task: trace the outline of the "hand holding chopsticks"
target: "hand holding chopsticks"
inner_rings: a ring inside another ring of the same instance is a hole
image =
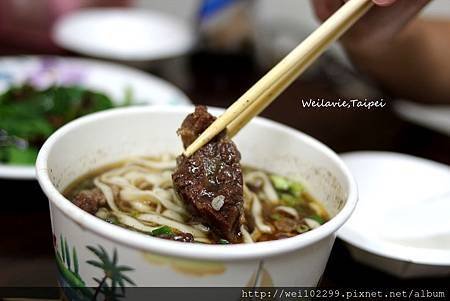
[[[335,41],[362,16],[369,10],[372,5],[372,0],[350,0],[344,5],[283,59],[236,101],[219,117],[185,150],[184,155],[189,157],[200,148],[207,143],[219,133],[226,128],[230,137],[232,137],[254,117],[258,115],[301,74],[326,50],[331,43]]]

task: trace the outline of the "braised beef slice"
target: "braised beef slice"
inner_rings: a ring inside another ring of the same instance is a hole
[[[216,118],[212,115],[207,112],[207,108],[204,106],[196,106],[195,111],[187,116],[182,123],[181,127],[178,129],[177,134],[181,137],[184,147],[187,148],[191,143],[195,141],[195,140]],[[223,137],[223,134],[218,136]]]
[[[240,226],[243,213],[243,180],[240,162],[240,154],[233,142],[222,133],[188,158],[182,155],[177,158],[177,168],[172,177],[176,191],[185,203],[192,214],[211,227],[216,234],[232,242],[241,242]],[[216,119],[206,111],[206,107],[196,107],[195,112],[187,116],[178,132],[181,136],[186,148],[191,143]],[[222,198],[224,202],[222,207],[217,210],[213,208],[212,201],[217,197]]]
[[[87,190],[83,190],[76,194],[73,198],[72,202],[77,206],[87,212],[94,214],[98,211],[99,206],[104,204],[106,201],[105,197],[101,191],[97,188]]]

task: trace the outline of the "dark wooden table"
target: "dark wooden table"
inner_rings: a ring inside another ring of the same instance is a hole
[[[265,111],[262,115],[300,130],[317,138],[338,152],[345,152],[357,150],[380,150],[400,152],[431,159],[443,163],[450,164],[450,138],[443,135],[408,123],[398,118],[393,112],[391,107],[376,110],[306,109],[301,107],[301,99],[314,98],[322,98],[335,99],[341,96],[330,79],[320,74],[295,82],[280,98]],[[56,268],[53,258],[52,241],[47,201],[35,181],[12,181],[0,180],[0,286],[56,286]],[[249,55],[215,55],[204,53],[197,53],[189,57],[183,75],[186,79],[183,89],[195,103],[226,107],[263,74]],[[445,278],[403,280],[383,273],[355,262],[350,256],[343,243],[337,239],[321,283],[322,286],[344,287],[436,287],[448,287],[450,280]],[[157,68],[151,72],[164,76],[164,72]],[[389,103],[391,98],[385,96]]]

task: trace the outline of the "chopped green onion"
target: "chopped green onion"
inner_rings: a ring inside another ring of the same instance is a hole
[[[270,175],[270,180],[271,178],[272,183],[277,190],[285,191],[289,190],[290,185],[289,180],[286,179],[286,178],[276,175]]]
[[[296,197],[300,197],[303,191],[303,185],[297,182],[290,182],[289,191],[290,193]]]
[[[162,226],[162,227],[156,229],[152,231],[152,235],[156,236],[165,235],[172,235],[173,233],[172,229],[170,227],[166,226]]]
[[[303,191],[303,185],[297,182],[292,181],[284,177],[276,175],[270,175],[270,178],[282,201],[288,206],[294,206],[302,200],[299,199]]]
[[[310,229],[307,225],[301,224],[303,225],[299,225],[296,229],[297,232],[299,233],[303,233],[309,231]]]
[[[324,224],[325,221],[318,215],[313,215],[308,217],[316,221],[320,224],[322,224],[320,225]]]
[[[116,225],[120,224],[119,223],[118,219],[115,216],[112,215],[108,216],[105,220],[106,222]]]
[[[287,206],[293,207],[298,204],[300,200],[299,199],[295,197],[290,194],[286,193],[281,193],[280,196],[281,199],[283,204]]]
[[[228,240],[224,239],[219,239],[218,244],[230,244],[230,242]]]
[[[277,213],[275,213],[270,216],[271,218],[272,219],[276,221],[279,221],[281,219],[281,215]]]

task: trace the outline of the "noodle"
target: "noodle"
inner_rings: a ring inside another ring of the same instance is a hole
[[[313,219],[307,218],[305,218],[305,222],[309,228],[314,229],[319,227],[320,225],[320,223]]]
[[[101,183],[99,179],[97,178],[94,179],[94,184],[101,190],[105,197],[108,205],[112,211],[119,212],[119,210],[116,205],[114,199],[114,195],[112,190],[108,185]]]
[[[159,227],[151,227],[143,224],[134,218],[122,213],[115,212],[114,214],[122,224],[136,229],[143,232],[147,232],[150,233],[158,228]]]
[[[254,243],[254,242],[251,235],[248,232],[243,225],[242,225],[240,229],[242,234],[244,243]]]
[[[185,218],[178,213],[170,210],[166,210],[160,214],[162,214],[164,216],[173,220],[180,222],[184,222]]]
[[[153,211],[152,207],[149,206],[140,202],[132,201],[130,202],[129,203],[131,208],[139,212],[148,213],[146,212],[151,212]]]
[[[244,203],[244,210],[249,211],[251,210],[253,195],[253,194],[246,185],[244,185],[243,189],[244,195],[243,193]]]
[[[156,170],[160,170],[175,169],[176,165],[176,161],[172,159],[173,160],[165,161],[156,161],[148,159],[134,158],[128,161],[129,164],[135,164],[141,166],[147,167]]]
[[[272,233],[272,228],[266,224],[264,222],[262,214],[262,207],[259,198],[255,195],[253,193],[252,212],[252,213],[256,226],[261,232],[266,233]]]
[[[296,218],[297,219],[299,219],[299,215],[297,211],[294,208],[285,206],[278,206],[274,209],[277,211],[281,211],[286,213]]]
[[[206,237],[206,233],[197,229],[182,223],[163,217],[163,216],[151,213],[147,213],[149,214],[142,214],[137,216],[137,219],[143,221],[150,222],[155,224],[168,226],[176,229],[182,232],[190,233],[196,237]]]
[[[263,191],[266,197],[265,199],[273,204],[275,204],[278,202],[279,198],[268,177],[266,174],[260,171],[249,172],[245,177],[245,181],[250,183],[254,183],[256,181],[261,180],[263,184]]]

